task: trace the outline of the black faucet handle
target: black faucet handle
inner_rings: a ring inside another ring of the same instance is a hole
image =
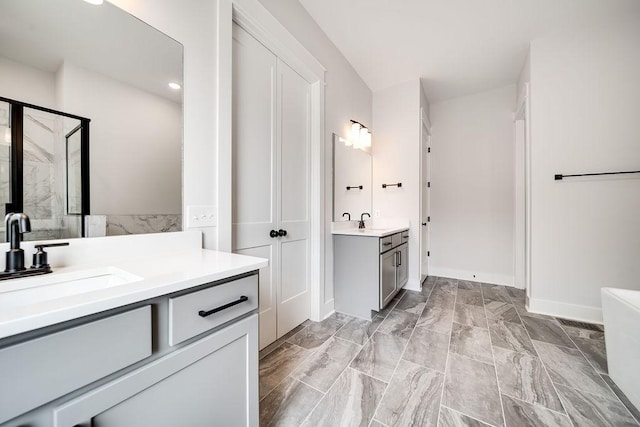
[[[34,246],[36,249],[40,249],[50,247],[56,247],[65,246],[69,246],[69,242],[60,242],[58,243],[39,244],[35,244]]]
[[[33,263],[31,267],[33,269],[38,269],[43,268],[48,269],[49,267],[47,254],[44,250],[44,248],[53,247],[69,246],[69,242],[61,242],[57,243],[39,244],[34,245],[37,251],[33,255]]]

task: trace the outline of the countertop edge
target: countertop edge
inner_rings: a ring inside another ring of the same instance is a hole
[[[332,235],[344,235],[366,237],[386,237],[386,236],[409,230],[409,227],[404,226],[402,227],[393,228],[382,230],[374,230],[364,228],[363,232],[358,229],[348,229],[336,230],[332,231]]]
[[[244,258],[238,265],[227,268],[219,269],[208,266],[204,260],[201,271],[184,278],[184,272],[177,271],[144,278],[142,281],[131,284],[123,285],[114,292],[113,289],[90,292],[94,298],[87,301],[81,301],[86,295],[63,298],[49,302],[49,309],[39,312],[35,311],[39,305],[21,309],[11,318],[10,311],[7,319],[0,316],[0,339],[9,337],[98,313],[189,289],[194,287],[250,272],[268,266],[268,260],[259,258],[237,255],[239,259]],[[235,258],[236,254],[229,254],[204,249],[195,253],[204,256],[209,253],[215,256],[222,254],[226,257]],[[132,270],[125,266],[124,270]]]

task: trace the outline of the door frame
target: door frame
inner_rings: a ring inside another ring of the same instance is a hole
[[[420,110],[420,170],[419,174],[420,178],[420,223],[430,215],[430,202],[428,206],[427,212],[423,212],[424,199],[426,196],[428,203],[430,201],[430,192],[425,188],[426,183],[422,182],[424,166],[423,161],[423,154],[431,145],[431,124],[427,115],[423,107],[421,107]],[[427,248],[424,247],[422,225],[420,224],[419,243],[419,255],[420,268],[419,268],[421,277],[428,273],[429,258],[427,258],[427,271],[423,272],[423,254],[424,250],[429,250],[429,240],[430,224],[427,224],[426,228],[427,238]],[[427,156],[428,162],[426,166],[428,180],[430,180],[430,156]],[[425,144],[424,133],[426,130],[427,140],[426,147]]]
[[[333,310],[333,300],[326,302],[324,285],[325,255],[325,220],[324,176],[325,163],[324,148],[325,144],[324,105],[325,67],[256,0],[218,0],[217,5],[217,134],[217,212],[218,216],[217,249],[230,252],[232,248],[232,82],[233,75],[232,62],[233,30],[231,25],[235,22],[264,45],[306,80],[310,84],[311,94],[310,121],[310,184],[309,192],[310,252],[310,319],[316,321],[320,320]]]
[[[522,215],[517,215],[517,208],[515,204],[517,199],[514,195],[514,283],[518,280],[515,276],[516,271],[515,267],[517,260],[515,259],[516,249],[516,245],[523,245],[524,278],[523,278],[526,295],[530,298],[531,288],[531,137],[530,114],[530,88],[529,83],[525,83],[522,93],[519,95],[514,114],[514,144],[518,143],[520,137],[523,138],[522,143],[524,144],[523,155],[523,163],[521,166],[524,168],[522,176],[524,182],[515,182],[514,192],[517,192],[520,187],[524,193],[523,195],[524,207]],[[517,240],[517,227],[524,227],[524,242],[518,242]],[[517,135],[517,122],[523,122],[523,134],[520,136]],[[514,149],[514,169],[516,158],[516,149]]]

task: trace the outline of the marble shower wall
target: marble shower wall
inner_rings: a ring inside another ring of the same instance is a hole
[[[155,214],[153,215],[107,215],[107,236],[123,235],[130,234],[140,234],[166,232],[181,231],[182,214]]]

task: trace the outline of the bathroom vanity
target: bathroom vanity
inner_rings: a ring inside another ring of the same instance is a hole
[[[75,259],[75,265],[54,269],[54,273],[37,277],[0,282],[0,426],[145,426],[208,425],[242,426],[258,425],[258,270],[268,264],[264,259],[200,249],[201,235],[196,232],[90,239],[71,239],[67,254],[60,250],[51,265],[64,264],[63,259]],[[118,258],[86,255],[87,249],[93,245],[108,253],[114,247],[119,247]]]
[[[372,311],[377,312],[385,307],[408,281],[408,246],[409,232],[407,226],[392,226],[384,228],[370,228],[360,229],[353,227],[334,227],[333,234],[334,256],[334,281],[335,311],[366,319],[372,319]]]

